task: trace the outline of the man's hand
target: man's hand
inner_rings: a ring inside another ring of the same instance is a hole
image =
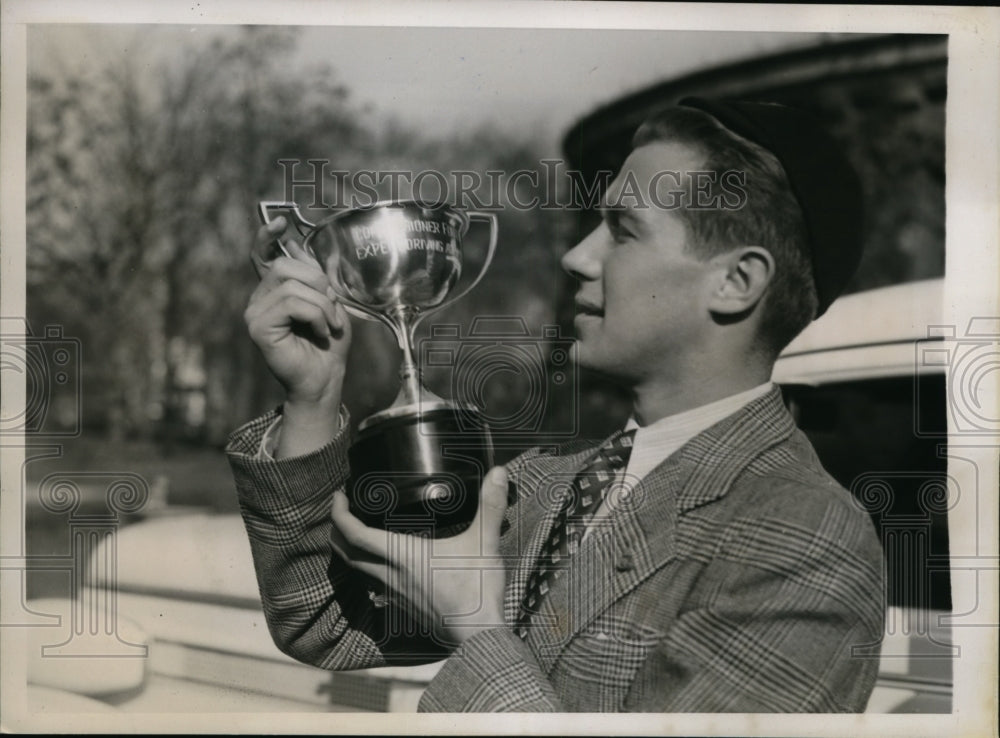
[[[503,601],[505,585],[505,566],[499,555],[500,527],[507,504],[507,479],[504,467],[495,467],[486,477],[481,490],[479,510],[475,519],[466,531],[451,538],[431,539],[391,532],[366,526],[349,512],[347,496],[340,490],[334,496],[332,511],[334,526],[332,544],[337,553],[352,567],[385,584],[393,597],[405,607],[428,620],[435,633],[443,642],[454,645],[461,643],[480,631],[503,625]]]
[[[287,393],[278,456],[298,455],[315,450],[331,440],[337,431],[342,385],[351,336],[350,322],[331,287],[327,276],[315,260],[295,241],[286,239],[281,242],[289,255],[265,262],[258,256],[285,231],[286,225],[283,217],[259,229],[253,246],[254,262],[262,279],[249,301],[244,316],[251,337],[261,351],[267,364]]]

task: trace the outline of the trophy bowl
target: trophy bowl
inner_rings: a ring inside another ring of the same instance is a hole
[[[345,308],[357,317],[382,322],[395,335],[402,354],[400,391],[391,406],[362,420],[348,454],[351,472],[347,490],[352,512],[369,526],[440,538],[465,530],[477,513],[481,482],[493,463],[493,448],[489,428],[481,411],[473,405],[440,399],[421,384],[413,349],[415,329],[426,316],[460,299],[481,281],[494,257],[497,238],[496,216],[446,205],[407,200],[380,202],[366,207],[334,212],[315,224],[305,219],[294,202],[260,202],[259,213],[266,224],[276,215],[286,215],[304,239],[303,248],[317,260]],[[486,257],[477,277],[453,295],[463,271],[462,240],[474,220],[488,223],[491,234]],[[255,255],[254,264],[261,270],[272,255]]]

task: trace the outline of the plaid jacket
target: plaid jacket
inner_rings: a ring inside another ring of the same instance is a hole
[[[797,430],[775,389],[692,439],[639,483],[606,521],[588,535],[564,575],[556,581],[523,640],[508,626],[477,633],[448,659],[421,699],[421,711],[520,711],[861,712],[873,688],[883,627],[881,548],[868,515],[824,472],[808,440]],[[350,669],[441,658],[445,654],[393,608],[372,609],[363,582],[330,555],[329,495],[347,477],[345,438],[309,456],[272,462],[255,459],[261,436],[273,415],[256,420],[232,434],[228,450],[253,551],[266,615],[276,644],[292,656],[328,669]],[[559,493],[594,450],[590,447],[529,450],[508,466],[514,500],[506,515],[500,553],[508,560],[505,621],[512,625],[534,563],[555,518]]]

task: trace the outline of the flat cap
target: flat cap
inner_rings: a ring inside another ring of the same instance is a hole
[[[711,115],[726,128],[770,151],[782,165],[803,214],[808,238],[808,248],[819,304],[816,317],[823,314],[844,289],[856,270],[862,255],[862,229],[863,207],[860,180],[838,144],[815,117],[803,111],[777,104],[743,101],[723,101],[687,96],[679,104],[701,110]]]

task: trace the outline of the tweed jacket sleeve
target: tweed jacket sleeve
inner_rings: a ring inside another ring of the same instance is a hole
[[[332,443],[306,456],[275,460],[259,455],[261,440],[279,413],[274,411],[233,431],[225,450],[235,478],[239,505],[248,534],[264,610],[271,635],[279,649],[301,661],[332,670],[356,669],[394,664],[412,664],[441,659],[446,652],[431,640],[417,636],[393,637],[390,633],[415,633],[413,628],[398,627],[402,614],[391,608],[375,609],[371,603],[367,581],[336,557],[329,540],[332,529],[330,508],[333,492],[344,485],[349,473],[347,458],[347,422]]]

